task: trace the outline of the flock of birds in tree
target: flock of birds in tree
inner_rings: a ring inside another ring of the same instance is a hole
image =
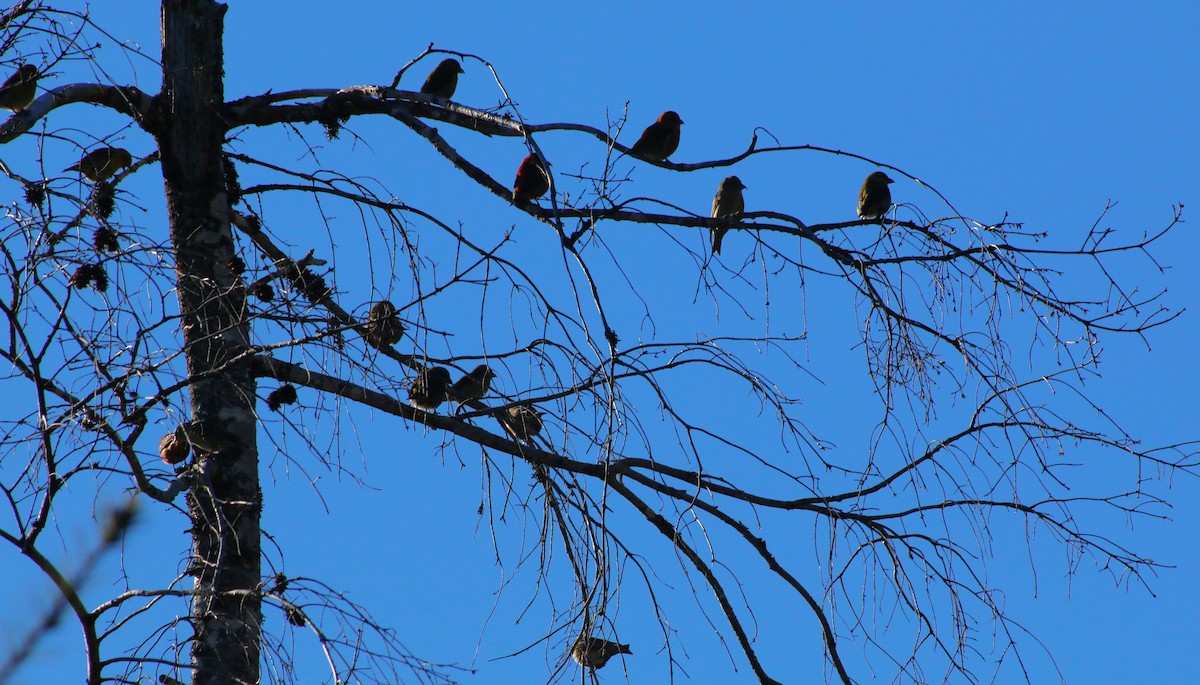
[[[409,390],[409,401],[414,407],[430,413],[446,402],[461,404],[480,401],[487,393],[496,374],[484,363],[452,383],[449,369],[436,366],[421,369]],[[648,126],[629,150],[631,155],[652,162],[664,162],[679,148],[682,120],[677,112],[667,110]],[[65,171],[77,171],[93,183],[103,183],[133,162],[130,152],[119,147],[103,147],[90,151]],[[386,300],[374,303],[359,330],[370,344],[389,347],[399,342],[404,330],[395,306]],[[519,165],[513,187],[512,202],[519,206],[544,196],[550,190],[550,176],[537,154],[528,154]],[[858,196],[857,215],[864,220],[881,220],[893,206],[889,186],[893,181],[883,171],[875,171],[865,179]],[[40,74],[36,66],[24,63],[0,87],[0,108],[21,112],[34,101]],[[599,669],[617,654],[631,654],[629,646],[585,634],[579,635],[570,652],[575,661],[586,668]],[[543,427],[541,413],[528,404],[520,403],[508,407],[497,419],[512,439],[530,444]],[[742,181],[735,175],[722,180],[712,202],[711,218],[735,221],[745,210]],[[449,58],[440,62],[431,72],[419,92],[448,100],[454,95],[463,68],[457,59]],[[160,455],[168,464],[178,464],[187,458],[191,446],[205,447],[197,431],[185,425],[166,435],[160,443]],[[718,255],[730,224],[712,227],[712,252]],[[296,401],[293,388],[289,400]]]

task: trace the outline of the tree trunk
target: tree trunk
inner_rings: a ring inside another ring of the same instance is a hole
[[[191,570],[196,579],[192,619],[195,637],[192,646],[193,684],[258,684],[262,613],[259,595],[261,490],[259,486],[254,414],[255,378],[248,363],[230,364],[228,360],[248,343],[248,326],[245,316],[245,293],[239,276],[226,265],[234,254],[222,154],[225,127],[223,116],[223,19],[226,6],[206,0],[164,0],[162,4],[162,58],[164,78],[155,133],[159,144],[178,283],[178,292],[191,395],[191,439],[196,451],[188,497],[193,539]]]

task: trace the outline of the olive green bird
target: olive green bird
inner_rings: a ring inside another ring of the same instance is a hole
[[[619,654],[632,654],[629,644],[622,644],[590,636],[580,635],[572,647],[571,654],[574,660],[582,666],[593,669],[603,668],[611,658]]]
[[[711,216],[715,218],[734,217],[744,212],[744,202],[742,190],[746,188],[740,179],[736,176],[729,176],[722,181],[713,200]],[[714,254],[720,254],[722,241],[729,228],[728,226],[712,227],[712,250]]]
[[[858,216],[864,220],[881,219],[886,215],[892,204],[891,194],[888,185],[894,181],[882,171],[875,171],[866,178],[860,191],[857,209]]]
[[[89,180],[96,182],[106,181],[114,175],[121,169],[132,165],[132,155],[124,148],[104,147],[92,151],[84,155],[76,164],[64,169],[64,172],[78,171]]]
[[[0,108],[16,111],[22,111],[31,104],[36,95],[37,84],[40,74],[35,66],[28,64],[23,64],[8,78],[0,86]]]
[[[420,89],[421,93],[432,95],[446,99],[450,99],[454,94],[458,81],[458,74],[465,73],[457,59],[446,58],[433,69]]]

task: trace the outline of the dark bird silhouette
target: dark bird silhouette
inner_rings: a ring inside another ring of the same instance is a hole
[[[360,328],[366,340],[376,346],[392,346],[399,342],[403,334],[403,326],[399,319],[396,307],[389,301],[385,300],[374,303],[370,308],[367,320]]]
[[[409,400],[411,405],[425,411],[431,411],[447,400],[451,381],[450,371],[443,367],[427,367],[418,373],[413,385],[409,391]]]
[[[622,644],[590,636],[580,635],[572,647],[571,654],[575,661],[586,668],[597,669],[604,667],[611,658],[619,654],[632,654],[629,644]]]
[[[497,375],[485,364],[481,364],[453,384],[450,389],[450,399],[461,404],[470,401],[482,399],[488,392],[492,380]]]
[[[518,404],[508,408],[501,420],[502,425],[509,434],[518,441],[529,442],[542,430],[543,426],[540,412],[525,404]]]
[[[892,202],[890,190],[888,185],[894,182],[883,171],[875,171],[866,178],[860,191],[857,209],[858,216],[863,219],[881,219],[890,209]]]
[[[64,169],[64,172],[79,171],[88,179],[94,182],[106,181],[114,175],[122,168],[129,167],[132,163],[131,154],[123,148],[103,147],[92,151],[84,155],[76,164]]]
[[[742,190],[746,188],[737,176],[729,176],[722,181],[713,200],[711,217],[717,218],[733,217],[744,212],[744,202]],[[714,254],[719,254],[723,238],[728,231],[729,227],[713,227],[712,232],[712,249]]]
[[[40,75],[38,70],[34,65],[22,64],[0,87],[0,108],[16,111],[24,110],[35,98],[38,79]]]
[[[448,58],[438,64],[429,75],[420,90],[421,93],[428,94],[447,99],[452,97],[456,89],[458,81],[458,74],[464,73],[460,63],[456,59]]]
[[[523,160],[519,166],[513,188],[513,203],[519,205],[527,201],[539,198],[550,189],[549,176],[536,154],[529,154]]]
[[[675,111],[666,111],[661,114],[656,121],[644,130],[641,136],[630,149],[630,153],[645,160],[659,162],[665,160],[677,150],[680,140],[680,127],[684,123]]]

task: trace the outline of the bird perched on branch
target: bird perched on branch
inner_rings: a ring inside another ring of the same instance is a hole
[[[385,300],[374,303],[370,308],[367,320],[360,328],[365,339],[370,343],[377,346],[392,346],[399,342],[403,334],[403,326],[399,319],[396,307],[389,301]]]
[[[409,400],[411,405],[425,411],[431,411],[448,399],[448,395],[451,382],[450,372],[445,367],[427,367],[419,372],[409,392]]]
[[[716,218],[732,217],[741,214],[744,210],[744,202],[742,190],[746,188],[737,176],[729,176],[722,181],[713,200],[711,217]],[[712,249],[714,254],[719,254],[723,238],[729,229],[728,227],[712,227]]]
[[[861,188],[858,201],[857,212],[859,217],[866,220],[873,219],[881,219],[890,209],[892,202],[889,186],[894,181],[882,171],[875,171],[866,178]]]
[[[421,93],[432,95],[447,99],[452,97],[456,89],[458,81],[458,74],[464,73],[460,63],[456,59],[448,58],[442,61],[433,69],[420,89]]]
[[[519,441],[528,442],[542,430],[543,426],[540,413],[527,404],[518,404],[508,408],[501,418],[501,423],[505,430],[515,439]]]
[[[571,654],[575,661],[586,668],[597,669],[604,667],[611,658],[619,654],[632,654],[629,644],[622,644],[590,636],[586,636],[581,634],[572,647]]]
[[[36,86],[40,75],[38,70],[35,66],[28,64],[22,64],[15,72],[0,85],[0,108],[16,111],[24,110],[33,100],[36,94]]]
[[[550,189],[549,175],[536,154],[529,154],[523,160],[519,166],[513,188],[513,203],[519,205],[542,196]]]
[[[64,172],[79,171],[88,179],[94,182],[106,181],[123,168],[128,167],[132,164],[132,155],[124,148],[104,147],[92,151],[84,155],[76,164],[64,169]]]
[[[675,111],[664,111],[656,121],[644,130],[641,136],[630,149],[630,153],[645,160],[659,162],[665,160],[676,151],[680,142],[680,129],[683,122]]]
[[[450,389],[450,399],[461,404],[470,401],[482,399],[489,391],[491,380],[497,375],[485,364],[481,364],[453,384]]]

